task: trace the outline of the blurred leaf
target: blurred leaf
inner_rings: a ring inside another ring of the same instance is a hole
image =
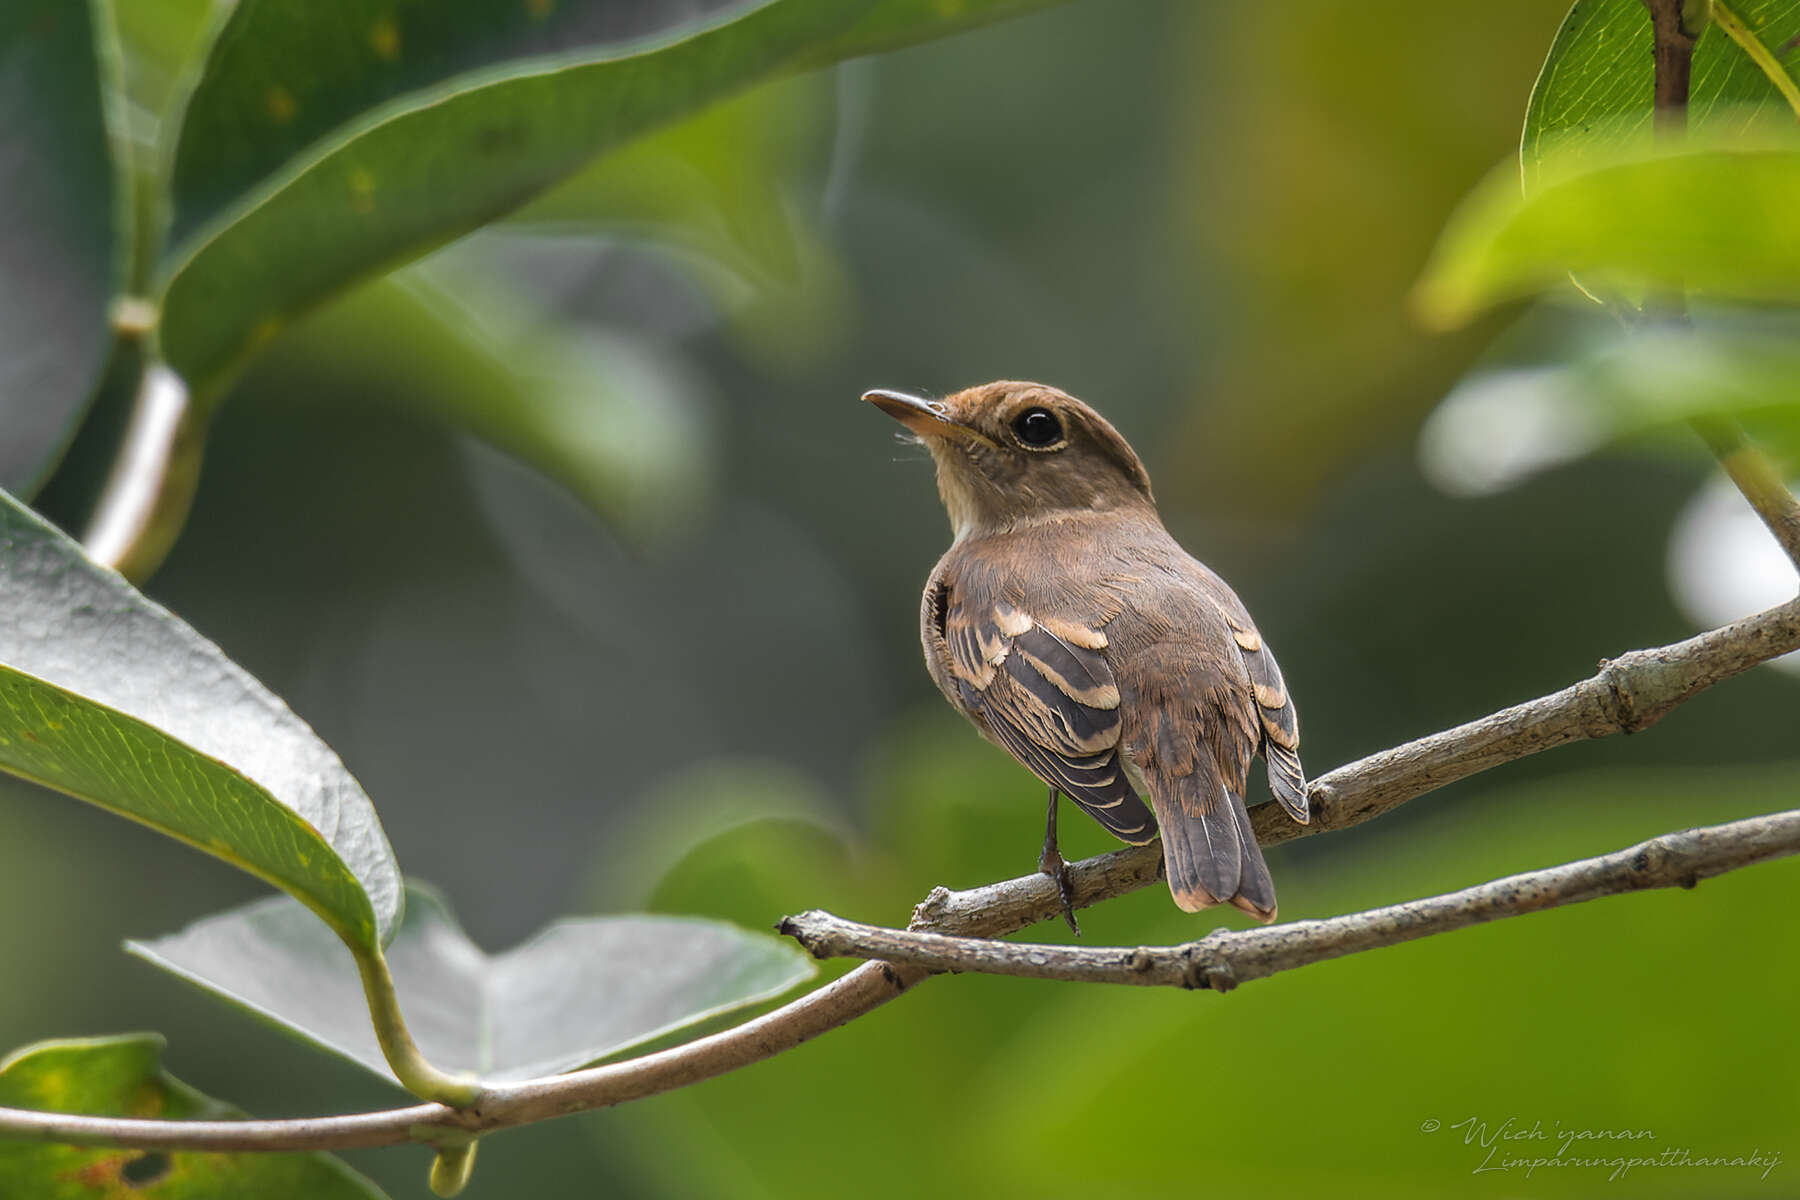
[[[384,1193],[333,1156],[317,1154],[158,1152],[0,1140],[0,1195],[33,1200],[108,1200],[140,1194],[183,1200],[377,1200]],[[160,1068],[163,1037],[151,1033],[41,1042],[20,1049],[0,1063],[0,1105],[64,1113],[169,1120],[225,1120],[243,1117],[239,1110],[196,1091]]]
[[[1697,325],[1614,332],[1611,337],[1552,361],[1495,365],[1472,373],[1439,406],[1421,432],[1421,462],[1429,478],[1453,495],[1487,494],[1513,485],[1544,469],[1578,458],[1609,444],[1665,431],[1676,435],[1684,452],[1692,439],[1684,422],[1705,415],[1732,415],[1756,432],[1759,443],[1781,456],[1800,461],[1800,341],[1791,321],[1736,319],[1703,312],[1695,314]]]
[[[0,493],[0,612],[0,733],[0,767],[150,825],[257,875],[295,895],[349,937],[373,948],[397,923],[400,898],[398,870],[373,807],[335,755],[288,708],[189,626],[83,555],[78,545]]]
[[[598,908],[639,908],[700,913],[709,911],[680,902],[670,906],[663,890],[672,868],[689,857],[698,847],[749,825],[772,822],[808,830],[803,839],[816,835],[834,862],[846,856],[845,834],[831,797],[810,777],[782,763],[734,758],[705,760],[678,767],[627,807],[611,815],[604,846],[599,850],[582,894],[583,904]],[[804,866],[797,857],[787,857],[797,887],[814,886],[825,873],[814,871],[810,854]],[[777,903],[745,921],[752,926],[771,925],[788,910]]]
[[[1501,169],[1472,194],[1448,224],[1418,287],[1416,298],[1422,317],[1438,327],[1456,327],[1498,302],[1562,285],[1566,273],[1578,274],[1589,291],[1640,297],[1646,290],[1683,289],[1695,297],[1748,301],[1789,301],[1800,298],[1800,228],[1790,219],[1793,197],[1800,194],[1800,149],[1695,143],[1688,149],[1622,148],[1600,166],[1592,150],[1580,150],[1578,164],[1546,159],[1541,186],[1523,198],[1510,170]]]
[[[597,513],[645,539],[678,527],[705,495],[711,449],[701,414],[700,382],[650,339],[635,340],[569,324],[512,293],[505,275],[484,269],[468,245],[457,247],[453,262],[437,260],[366,285],[304,322],[271,350],[270,371],[316,376],[316,386],[333,386],[330,375],[344,375],[341,390],[359,390],[480,438],[555,479]]]
[[[614,231],[665,238],[708,257],[761,285],[793,284],[801,274],[798,216],[782,189],[804,156],[818,156],[830,109],[818,79],[808,78],[764,86],[624,145],[536,197],[508,219],[513,224]]]
[[[1570,11],[1551,48],[1529,102],[1520,146],[1526,192],[1536,189],[1547,161],[1554,157],[1561,172],[1586,151],[1602,153],[1613,141],[1647,132],[1651,123],[1654,74],[1651,22],[1643,0],[1580,0]],[[1774,84],[1716,22],[1705,27],[1695,46],[1690,83],[1689,123],[1697,131],[1724,134],[1742,132],[1762,118],[1794,118]],[[1733,9],[1768,48],[1785,47],[1800,30],[1800,0],[1733,0]]]
[[[1307,0],[1298,4],[1234,6],[1184,5],[1165,69],[1177,90],[1171,126],[1158,144],[1171,167],[1163,183],[1176,257],[1158,280],[1178,302],[1166,337],[1199,363],[1162,456],[1178,470],[1150,463],[1162,503],[1237,516],[1258,548],[1279,540],[1275,529],[1321,499],[1332,480],[1358,469],[1370,454],[1410,440],[1417,423],[1481,350],[1489,331],[1448,338],[1423,332],[1408,305],[1409,292],[1446,214],[1494,162],[1518,144],[1519,113],[1565,0],[1531,0],[1484,7],[1477,22],[1463,6],[1432,0],[1391,0],[1378,11],[1352,0]]]
[[[0,488],[28,496],[39,486],[70,439],[103,372],[110,351],[109,302],[128,241],[102,108],[101,64],[110,49],[110,32],[86,0],[19,0],[0,9],[0,103],[7,115],[0,131],[0,263],[0,381]]]
[[[814,974],[811,960],[789,942],[713,921],[644,915],[564,918],[508,952],[490,956],[470,941],[435,892],[409,885],[405,921],[386,953],[411,1032],[423,1053],[440,1067],[496,1081],[519,1080],[569,1070],[700,1021],[780,994]],[[368,1025],[358,974],[348,953],[297,904],[278,897],[212,916],[162,939],[127,943],[128,950],[391,1080],[391,1074]]]

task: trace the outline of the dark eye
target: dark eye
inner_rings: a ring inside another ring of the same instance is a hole
[[[1012,423],[1013,432],[1024,445],[1032,447],[1046,447],[1062,440],[1064,435],[1062,425],[1055,415],[1043,407],[1033,407],[1020,414]]]

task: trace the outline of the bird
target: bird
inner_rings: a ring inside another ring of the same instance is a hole
[[[1040,870],[1056,880],[1063,916],[1078,934],[1069,870],[1057,844],[1058,796],[1067,797],[1125,843],[1143,846],[1161,837],[1164,873],[1176,906],[1193,913],[1225,901],[1264,924],[1277,917],[1275,888],[1245,807],[1251,761],[1262,756],[1271,795],[1296,823],[1310,820],[1296,711],[1273,653],[1230,585],[1180,546],[1160,521],[1148,473],[1123,436],[1093,408],[1056,387],[1005,379],[935,398],[871,389],[862,398],[899,422],[929,450],[954,539],[929,576],[921,599],[920,636],[929,675],[952,706],[1050,789]]]

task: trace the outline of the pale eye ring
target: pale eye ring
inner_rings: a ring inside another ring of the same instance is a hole
[[[1026,410],[1013,419],[1012,429],[1019,442],[1027,448],[1044,449],[1055,445],[1064,439],[1063,425],[1048,408],[1037,406]]]

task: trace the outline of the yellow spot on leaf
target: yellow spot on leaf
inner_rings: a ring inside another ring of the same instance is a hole
[[[264,317],[253,327],[248,337],[248,349],[253,352],[267,345],[279,333],[284,324],[280,317],[272,314]]]
[[[61,1109],[71,1092],[72,1075],[66,1069],[54,1068],[40,1072],[36,1078],[35,1097],[40,1107],[50,1109]]]
[[[375,54],[383,60],[391,61],[398,57],[401,47],[400,29],[391,18],[384,17],[377,20],[369,30],[369,42]]]
[[[365,168],[354,168],[349,177],[349,185],[352,195],[352,205],[357,213],[366,215],[372,212],[375,206],[374,199],[376,184],[374,176]]]
[[[542,20],[549,16],[554,7],[554,0],[526,0],[526,9],[529,16],[535,20]]]
[[[288,124],[297,113],[297,103],[291,92],[279,85],[274,85],[267,91],[265,99],[265,106],[269,116],[278,124]]]

